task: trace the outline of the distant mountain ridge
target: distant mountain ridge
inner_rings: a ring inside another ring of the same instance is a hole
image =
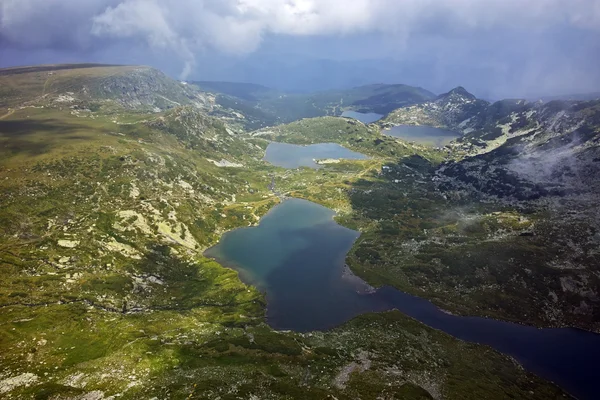
[[[268,98],[284,94],[285,93],[259,84],[238,82],[216,81],[193,81],[202,91],[217,93],[239,98],[240,99],[248,101],[259,101]]]
[[[324,116],[338,116],[347,110],[385,114],[397,108],[427,101],[436,98],[434,94],[422,88],[399,84],[374,84],[345,89],[324,91],[307,94],[287,93],[268,88],[264,86],[246,83],[226,82],[213,82],[199,81],[194,83],[204,90],[215,94],[216,104],[221,107],[220,114],[227,113],[231,116],[235,113],[240,113],[254,117],[250,121],[238,117],[237,124],[248,130],[257,129],[267,126],[290,122],[300,119]]]

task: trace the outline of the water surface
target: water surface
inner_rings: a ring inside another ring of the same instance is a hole
[[[342,117],[351,118],[355,119],[364,123],[367,124],[375,122],[383,118],[383,115],[375,113],[364,113],[353,111],[345,111],[342,113]]]
[[[334,327],[362,313],[375,310],[382,311],[390,308],[385,301],[373,296],[365,296],[358,293],[364,290],[364,283],[343,276],[345,256],[360,234],[341,226],[333,221],[334,212],[317,204],[298,199],[289,199],[274,208],[262,219],[258,227],[243,228],[226,233],[219,244],[207,251],[207,255],[215,258],[223,264],[237,269],[243,281],[253,285],[266,292],[267,302],[267,321],[275,329],[305,331]]]
[[[345,272],[344,259],[359,233],[336,224],[332,219],[334,212],[317,204],[298,199],[289,199],[272,209],[261,221],[259,226],[239,229],[226,233],[219,244],[207,251],[207,256],[215,258],[221,263],[237,270],[244,282],[254,285],[267,293],[267,322],[275,329],[301,331],[322,330],[332,328],[362,313],[397,309],[429,326],[443,331],[462,340],[488,345],[499,351],[514,357],[527,369],[554,382],[581,399],[598,399],[600,375],[600,335],[573,329],[541,329],[483,318],[454,316],[444,312],[426,300],[406,294],[388,286],[372,292],[365,283]]]
[[[302,146],[304,145],[298,145],[283,143],[271,142],[266,150],[264,160],[274,165],[286,168],[298,168],[302,166],[318,169],[320,166],[313,160],[332,159],[367,159],[368,157],[362,154],[350,150],[338,144],[332,143],[324,143]]]
[[[459,134],[449,130],[427,126],[422,126],[400,125],[383,131],[384,134],[396,137],[405,140],[428,146],[441,147],[448,144],[453,140],[461,136]]]

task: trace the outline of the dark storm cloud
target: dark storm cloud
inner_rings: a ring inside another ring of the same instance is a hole
[[[143,59],[156,60],[158,53],[160,66],[172,70],[176,64],[182,76],[195,75],[212,68],[225,70],[233,64],[242,69],[255,63],[253,55],[267,53],[262,67],[268,75],[271,61],[288,56],[331,59],[333,63],[342,60],[387,59],[402,73],[379,75],[381,79],[421,83],[435,89],[454,84],[473,85],[482,92],[487,81],[489,95],[577,90],[600,84],[600,73],[596,67],[599,61],[600,0],[209,0],[0,0],[0,65],[20,64],[20,59],[6,59],[27,52],[26,60],[44,60],[79,54],[82,60],[89,58],[127,62],[128,48],[135,49],[131,62]],[[219,59],[228,59],[227,65],[206,66]],[[366,68],[365,73],[379,74],[375,70]],[[427,74],[428,82],[422,82],[421,74]],[[279,46],[279,53],[267,52]]]
[[[39,49],[50,48],[62,50],[75,48],[83,49],[93,45],[96,39],[91,36],[92,16],[105,10],[108,4],[118,4],[117,0],[113,1],[107,0],[98,1],[56,0],[37,1],[31,0],[3,0],[0,4],[0,34],[4,43],[14,47]]]

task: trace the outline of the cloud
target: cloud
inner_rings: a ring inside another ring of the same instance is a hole
[[[123,38],[142,38],[153,46],[161,47],[184,43],[192,50],[200,46],[214,46],[229,52],[252,52],[259,46],[263,35],[267,33],[291,35],[338,35],[377,31],[407,34],[431,34],[442,36],[454,35],[501,28],[534,30],[551,28],[561,23],[579,28],[600,31],[600,0],[324,0],[39,0],[4,0],[0,6],[0,32],[19,45],[46,46],[61,39],[83,45],[94,37]]]
[[[187,43],[188,39],[175,29],[176,25],[169,18],[169,10],[164,8],[164,4],[154,0],[130,0],[121,3],[114,7],[109,7],[102,13],[92,17],[91,34],[97,37],[103,37],[113,39],[137,39],[144,42],[153,49],[169,49],[177,54],[184,63],[181,77],[186,78],[194,67],[195,61],[194,53]]]
[[[458,51],[468,48],[470,42],[508,33],[522,33],[525,42],[529,42],[527,36],[545,35],[558,29],[583,31],[596,35],[600,34],[600,0],[310,0],[42,0],[1,0],[0,5],[0,46],[16,48],[86,50],[131,41],[132,45],[145,46],[153,52],[174,52],[182,64],[185,75],[194,69],[199,54],[214,50],[227,54],[245,55],[257,51],[266,36],[288,36],[297,37],[354,36],[364,34],[380,34],[395,42],[399,52],[405,51],[408,44],[415,45],[418,40],[454,44],[459,42]]]
[[[75,47],[84,48],[92,45],[92,38],[90,33],[91,17],[97,13],[102,12],[108,4],[118,2],[106,0],[101,1],[55,0],[1,0],[0,5],[0,37],[2,41],[16,47],[43,48],[70,48]]]

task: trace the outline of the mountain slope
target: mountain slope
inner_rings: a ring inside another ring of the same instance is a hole
[[[284,192],[320,189],[327,202],[349,203],[342,189],[381,166],[386,158],[385,148],[373,147],[374,160],[336,165],[319,170],[285,171],[261,161],[267,141],[259,137],[233,134],[223,121],[210,116],[205,108],[204,95],[157,72],[140,67],[70,66],[47,70],[48,66],[21,73],[1,72],[4,112],[0,118],[0,396],[10,398],[88,399],[217,398],[376,398],[383,392],[409,399],[463,399],[466,392],[480,398],[561,398],[563,391],[516,366],[512,359],[482,346],[466,344],[396,312],[361,316],[334,330],[304,334],[272,331],[265,323],[264,295],[239,281],[236,273],[203,257],[202,250],[216,243],[224,231],[253,224],[280,199],[267,188],[274,180]],[[377,132],[361,125],[350,135],[357,140],[363,134],[376,141]],[[338,130],[326,134],[334,140]],[[336,126],[349,121],[334,119]]]
[[[489,106],[489,102],[478,99],[461,87],[457,87],[449,92],[441,95],[431,101],[407,107],[400,108],[389,113],[381,123],[385,126],[389,126],[402,124],[417,125],[425,125],[456,130],[463,128],[467,128],[485,118],[485,112]]]
[[[68,104],[73,100],[79,100],[91,107],[99,107],[112,100],[126,109],[145,111],[158,111],[183,105],[193,104],[200,107],[207,106],[207,99],[196,87],[184,85],[169,78],[161,72],[150,67],[130,66],[109,66],[93,65],[53,65],[34,67],[0,69],[0,107],[6,108],[17,105],[43,105],[51,102]]]
[[[458,87],[432,101],[395,110],[388,115],[379,123],[383,128],[402,124],[415,125],[426,125],[453,130],[464,135],[459,141],[459,147],[471,154],[487,152],[495,149],[510,140],[528,140],[527,137],[545,137],[553,134],[576,130],[587,124],[587,129],[595,129],[598,123],[596,113],[598,101],[552,101],[547,103],[539,102],[533,103],[517,99],[507,99],[492,103],[478,99],[463,88]]]

